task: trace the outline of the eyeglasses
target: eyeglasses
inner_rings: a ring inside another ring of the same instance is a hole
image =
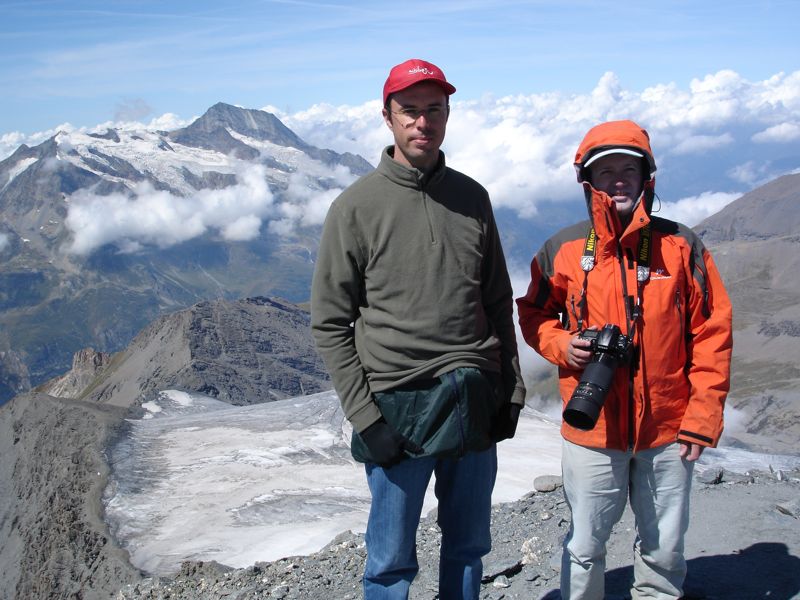
[[[447,106],[432,106],[424,109],[408,108],[403,108],[400,110],[391,112],[396,115],[400,125],[405,128],[409,128],[418,121],[420,117],[424,115],[427,122],[438,123],[444,120],[447,114]]]

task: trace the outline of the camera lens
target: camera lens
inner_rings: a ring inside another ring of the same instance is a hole
[[[610,387],[618,361],[614,355],[606,352],[596,352],[589,364],[585,368],[580,381],[573,393],[562,415],[565,422],[578,429],[587,430],[594,428],[605,399],[606,394]]]

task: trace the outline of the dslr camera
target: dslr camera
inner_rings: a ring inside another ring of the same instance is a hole
[[[632,344],[629,338],[623,334],[617,325],[607,324],[600,330],[583,330],[578,337],[591,342],[592,358],[583,371],[580,381],[573,393],[563,413],[563,420],[573,427],[583,430],[590,430],[594,428],[617,367],[629,363],[632,355]]]

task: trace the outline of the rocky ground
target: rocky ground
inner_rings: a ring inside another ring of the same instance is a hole
[[[140,579],[140,574],[129,563],[127,553],[114,542],[103,519],[100,497],[106,485],[109,470],[101,450],[124,416],[124,410],[32,393],[3,407],[0,413],[0,557],[0,599],[5,600],[100,600],[109,597],[109,589]]]
[[[692,524],[687,539],[688,576],[685,597],[712,600],[800,599],[800,471],[759,473],[739,475],[712,468],[696,474],[692,500]],[[362,598],[360,580],[366,555],[363,536],[344,532],[318,553],[302,557],[293,557],[236,570],[214,563],[184,563],[175,578],[151,578],[126,586],[115,595],[116,600],[169,600],[333,599],[342,600]],[[557,478],[539,478],[536,490],[517,502],[495,506],[493,513],[493,551],[486,557],[481,598],[486,600],[557,599],[560,544],[568,526],[568,512]],[[614,532],[608,549],[607,600],[628,598],[632,570],[633,516],[627,510]],[[418,555],[421,569],[410,594],[413,600],[438,598],[436,573],[439,533],[433,514],[422,519],[418,534]]]

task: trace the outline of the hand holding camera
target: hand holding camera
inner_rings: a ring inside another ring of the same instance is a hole
[[[590,329],[582,331],[576,338],[590,342],[586,346],[591,353],[591,357],[585,367],[579,383],[575,389],[563,413],[563,420],[573,427],[587,431],[594,427],[618,366],[629,364],[632,354],[632,344],[629,338],[623,334],[617,325],[607,324],[600,330]]]
[[[567,356],[566,360],[567,364],[571,369],[578,370],[583,370],[589,363],[594,353],[590,341],[580,335],[580,333],[571,337],[567,351]],[[592,329],[596,329],[594,326]]]

